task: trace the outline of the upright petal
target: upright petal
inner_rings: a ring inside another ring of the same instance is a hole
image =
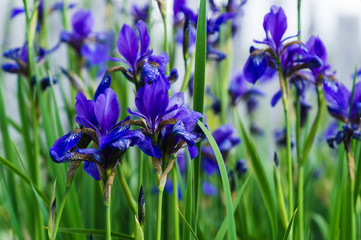
[[[76,96],[75,110],[77,114],[76,119],[77,123],[84,125],[84,121],[87,121],[91,123],[95,126],[99,125],[98,124],[94,110],[95,103],[93,101],[86,99],[85,95],[83,93],[79,92],[78,92]]]
[[[287,19],[285,14],[282,8],[274,5],[271,8],[269,13],[265,15],[263,25],[264,29],[266,33],[267,40],[272,41],[276,45],[274,50],[278,51],[277,50],[281,44],[281,41],[284,34],[287,28]],[[270,34],[271,36],[268,35]],[[274,46],[269,46],[272,47]]]
[[[117,96],[114,91],[110,88],[109,88],[105,90],[104,94],[99,95],[95,103],[94,108],[95,115],[99,125],[102,135],[105,135],[116,123],[119,117],[120,113],[120,108],[119,103],[117,99]]]
[[[103,77],[101,81],[98,86],[94,95],[94,101],[96,101],[99,95],[104,93],[106,89],[108,89],[110,87],[111,81],[111,75],[108,73],[106,73]]]
[[[135,100],[135,103],[140,113],[147,117],[146,121],[147,121],[148,125],[152,130],[156,129],[157,122],[156,121],[162,114],[166,109],[168,105],[169,101],[168,92],[168,88],[163,81],[158,80],[151,84],[145,84],[142,88],[138,90],[137,96]]]
[[[136,34],[132,28],[126,24],[124,24],[120,32],[119,32],[117,44],[118,50],[120,54],[124,57],[133,71],[136,71],[136,65],[135,67],[139,46],[139,40]]]
[[[136,26],[138,30],[139,34],[140,42],[140,54],[139,58],[141,59],[145,57],[149,52],[150,41],[150,37],[148,33],[147,25],[141,20],[139,20]]]
[[[92,28],[94,24],[94,19],[90,10],[81,9],[74,13],[74,14],[71,19],[74,32],[83,37],[87,37],[92,31]]]

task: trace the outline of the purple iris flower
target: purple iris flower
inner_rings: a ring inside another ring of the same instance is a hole
[[[171,76],[165,77],[166,67],[169,61],[168,53],[162,53],[158,55],[152,55],[153,51],[149,49],[150,43],[150,37],[148,33],[147,25],[140,19],[136,25],[138,35],[128,24],[124,24],[118,36],[117,46],[119,52],[123,58],[110,58],[113,60],[127,64],[129,68],[128,70],[124,69],[121,70],[126,77],[136,85],[137,90],[145,84],[144,78],[148,78],[151,83],[154,79],[158,79],[158,75],[162,77],[159,78],[165,81],[171,81],[177,78],[178,74],[174,68],[171,72]],[[141,75],[139,79],[137,78]]]
[[[29,72],[28,65],[28,50],[27,43],[26,41],[22,47],[14,48],[8,50],[3,53],[4,57],[15,61],[15,63],[6,63],[2,64],[2,69],[7,72],[20,74],[26,77],[28,77]],[[39,47],[36,53],[36,61],[39,65],[44,59],[48,52],[44,49],[40,47]]]
[[[224,160],[226,161],[229,153],[231,149],[240,144],[241,140],[237,135],[235,130],[231,124],[225,124],[216,129],[212,134],[222,154]],[[205,144],[201,149],[201,153],[204,160],[204,169],[206,173],[210,175],[214,173],[219,171],[218,164],[212,149],[209,144]]]
[[[122,121],[118,122],[120,111],[120,107],[115,93],[111,88],[107,88],[95,95],[94,100],[89,100],[79,91],[76,97],[75,109],[77,114],[75,121],[82,127],[71,131],[62,137],[55,141],[54,145],[50,148],[49,152],[52,159],[56,163],[84,161],[84,170],[95,179],[99,180],[106,175],[105,171],[109,169],[114,169],[118,163],[122,155],[130,146],[137,145],[150,156],[154,154],[150,139],[146,137],[138,131],[133,130],[129,130],[129,126]],[[90,148],[87,147],[92,140],[92,144]],[[124,119],[129,121],[129,118]]]
[[[232,77],[229,88],[229,93],[231,97],[231,101],[232,105],[236,105],[241,99],[244,99],[247,103],[250,102],[248,111],[249,113],[253,112],[254,108],[256,107],[257,103],[256,97],[259,96],[264,96],[263,92],[259,90],[254,87],[250,86],[249,81],[248,83],[242,74],[243,73],[237,73]]]
[[[329,81],[324,81],[323,85],[325,97],[329,104],[328,109],[329,113],[334,117],[346,123],[356,124],[359,125],[361,116],[361,82],[356,83],[354,91],[354,94],[351,105],[351,114],[350,111],[351,91],[348,90],[342,83]]]
[[[321,59],[323,63],[323,65],[317,68],[312,68],[310,69],[314,78],[313,82],[316,84],[316,83],[329,78],[335,80],[334,76],[335,72],[330,72],[331,67],[328,61],[328,55],[325,47],[323,43],[319,37],[311,36],[308,41],[307,40],[306,46],[309,52],[310,53],[315,55]]]
[[[74,13],[71,20],[72,24],[73,32],[62,31],[60,35],[61,42],[64,42],[71,46],[78,55],[83,57],[87,60],[93,65],[103,64],[107,61],[110,51],[113,39],[113,33],[109,32],[93,32],[94,19],[90,10],[81,9]]]
[[[258,49],[251,47],[250,53],[251,53],[244,66],[243,71],[246,80],[254,84],[259,79],[264,75],[268,66],[273,68],[278,71],[278,66],[277,62],[279,62],[285,78],[290,77],[298,71],[302,69],[313,68],[317,68],[323,65],[322,59],[316,55],[309,52],[302,42],[296,41],[285,44],[283,44],[288,38],[282,38],[287,28],[287,19],[282,7],[272,6],[269,13],[265,15],[263,25],[267,37],[262,41],[256,41],[254,42],[267,45],[268,49]]]
[[[142,22],[147,22],[148,20],[149,4],[147,4],[142,7],[136,6],[138,5],[133,4],[132,7],[131,14],[134,19],[134,23],[136,23],[140,20],[144,21]]]
[[[200,113],[190,110],[184,105],[184,96],[182,92],[177,93],[169,99],[168,93],[170,85],[158,80],[150,84],[146,83],[143,87],[138,90],[135,102],[138,112],[134,112],[128,108],[129,113],[141,118],[136,124],[142,126],[142,132],[147,136],[152,138],[154,144],[156,144],[163,154],[170,156],[177,152],[181,148],[187,145],[192,159],[198,154],[195,143],[201,140],[200,134],[196,131],[196,124],[198,119],[202,117]]]
[[[16,62],[9,62],[2,64],[2,70],[9,73],[13,73],[18,74],[30,79],[30,85],[33,86],[35,85],[35,76],[29,76],[28,55],[28,49],[26,41],[22,47],[14,48],[8,50],[3,53],[4,57]],[[45,49],[41,47],[37,47],[36,52],[36,61],[38,65],[41,65],[47,55],[51,53],[56,50],[59,46],[55,46],[55,47],[49,50],[45,50]],[[44,90],[50,86],[50,77],[45,77],[40,80],[41,89]],[[53,77],[53,82],[54,84],[58,81]]]

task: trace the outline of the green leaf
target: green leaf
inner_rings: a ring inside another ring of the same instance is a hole
[[[232,199],[228,177],[227,171],[225,165],[223,158],[218,146],[211,133],[210,133],[202,122],[198,121],[197,123],[205,134],[209,142],[216,157],[221,176],[226,204],[227,217],[228,235],[228,239],[237,240],[236,231],[233,211]]]
[[[194,239],[198,240],[198,239],[194,231],[191,226],[186,219],[180,210],[178,206],[176,206],[179,214],[183,220],[185,224],[185,225],[191,233],[194,238]]]
[[[138,240],[144,240],[144,234],[141,226],[136,216],[137,215],[134,215],[135,221],[135,238],[133,239]]]
[[[285,233],[283,239],[283,240],[287,240],[289,237],[293,224],[295,216],[298,210],[298,208],[296,208],[291,218]]]
[[[243,193],[249,181],[250,177],[248,176],[244,182],[239,190],[235,199],[233,203],[233,204],[234,210],[233,208],[234,213],[235,213],[243,195]],[[220,240],[224,239],[225,233],[226,235],[228,225],[227,224],[227,219],[228,218],[224,219],[222,224],[215,238],[215,240]]]
[[[192,173],[193,171],[192,164],[189,164],[188,172],[187,177],[186,199],[185,204],[185,219],[189,221],[186,222],[192,221],[191,217],[192,215]],[[189,240],[190,238],[190,233],[189,229],[184,226],[183,229],[183,240]]]
[[[314,212],[313,214],[312,212],[312,219],[316,224],[320,230],[323,239],[327,239],[328,234],[329,230],[329,226],[327,222],[324,218],[324,217],[319,214]]]
[[[262,162],[257,152],[254,144],[249,137],[238,114],[234,108],[235,117],[237,117],[241,132],[242,138],[244,142],[245,146],[250,157],[251,162],[256,175],[257,180],[260,187],[263,199],[265,202],[267,209],[271,222],[273,235],[273,239],[277,239],[278,232],[277,219],[277,213],[274,200],[271,189],[270,182],[267,178],[265,171],[263,167]]]
[[[36,189],[34,184],[33,183],[29,177],[30,187],[31,185],[32,189],[34,194],[37,200],[42,214],[44,219],[48,219],[48,213],[46,209],[50,204],[45,206],[44,202],[39,194],[37,189]],[[22,159],[18,151],[14,142],[12,140],[13,146],[17,154],[19,160],[24,170],[25,172],[26,170],[26,169]]]
[[[0,157],[0,164],[1,164],[8,168],[10,171],[19,176],[22,181],[28,185],[31,186],[31,182],[29,178],[15,166],[10,162],[6,159],[1,156]],[[45,204],[47,206],[49,206],[49,201],[46,197],[37,186],[34,186],[34,189],[39,196]]]
[[[193,106],[193,110],[203,114],[204,104],[205,80],[206,55],[207,37],[207,32],[206,9],[206,0],[201,0],[199,9],[197,25],[196,42],[195,59],[194,82]],[[200,192],[200,153],[192,162],[194,167],[193,172],[194,175],[193,190],[194,201],[193,202],[195,220],[190,222],[196,224],[197,220],[198,212],[198,195]],[[198,143],[197,146],[199,154],[201,151],[201,143]]]

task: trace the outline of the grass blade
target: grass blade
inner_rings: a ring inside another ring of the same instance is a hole
[[[238,122],[240,127],[242,138],[245,144],[247,150],[250,157],[251,162],[256,175],[256,177],[260,187],[263,199],[265,202],[271,222],[273,235],[273,239],[277,239],[278,232],[277,221],[277,213],[273,196],[269,180],[268,180],[260,158],[257,152],[254,144],[249,137],[240,118],[235,109],[234,113],[238,119]]]
[[[14,165],[9,161],[1,156],[0,157],[0,164],[4,165],[6,167],[13,173],[19,176],[22,181],[28,185],[31,186],[31,182],[29,178],[21,171]],[[42,200],[45,204],[45,205],[49,206],[49,201],[47,198],[36,185],[34,188],[37,193]]]
[[[228,177],[227,171],[225,165],[223,158],[218,146],[211,133],[210,133],[202,122],[198,121],[198,123],[197,123],[205,134],[209,142],[216,157],[218,166],[220,171],[223,187],[225,197],[226,205],[227,216],[228,234],[228,239],[237,240],[236,231],[233,211],[232,199]]]
[[[233,209],[234,213],[236,212],[238,205],[240,202],[243,195],[243,193],[249,181],[250,177],[247,177],[247,178],[244,183],[243,183],[241,188],[239,190],[235,199],[233,203]],[[224,220],[215,238],[215,240],[220,240],[224,239],[224,237],[226,233],[228,225],[227,224],[227,219],[224,219]]]
[[[283,238],[283,240],[287,240],[289,237],[293,224],[295,216],[298,210],[298,209],[297,207],[293,214],[291,218],[287,228],[285,234]]]
[[[198,239],[194,231],[191,226],[188,222],[185,217],[180,210],[178,206],[176,206],[179,214],[183,220],[185,224],[185,225],[191,233],[194,238],[194,239],[198,240]]]

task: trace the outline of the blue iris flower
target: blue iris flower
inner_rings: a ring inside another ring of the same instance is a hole
[[[100,64],[103,69],[110,53],[113,40],[113,32],[94,32],[93,29],[94,23],[94,19],[90,10],[81,9],[74,13],[71,20],[73,32],[62,31],[60,35],[60,41],[66,43],[73,48],[76,53],[80,56],[84,57],[91,65],[98,65]]]
[[[130,146],[137,145],[145,152],[150,155],[159,156],[153,152],[149,152],[149,148],[153,151],[151,140],[138,131],[129,130],[129,125],[124,124],[124,120],[119,122],[120,108],[116,95],[111,88],[104,88],[98,91],[93,100],[89,100],[79,91],[76,97],[75,109],[77,114],[75,121],[82,127],[73,130],[57,140],[51,148],[49,152],[52,159],[55,163],[84,161],[84,170],[96,180],[100,180],[105,175],[105,171],[109,169],[114,169],[118,163],[122,155]],[[86,147],[92,142],[91,147]],[[129,121],[129,118],[124,119]]]

